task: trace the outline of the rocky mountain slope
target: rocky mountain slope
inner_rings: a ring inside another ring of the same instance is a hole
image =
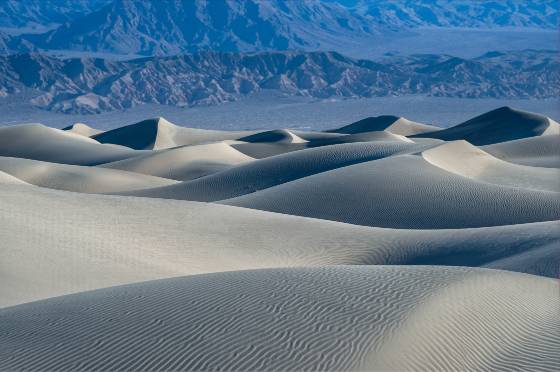
[[[33,45],[34,49],[49,50],[76,50],[125,54],[166,55],[205,50],[226,51],[248,51],[306,49],[315,49],[324,44],[330,45],[354,37],[364,37],[377,33],[366,17],[351,12],[347,9],[336,4],[329,4],[316,0],[296,1],[274,0],[246,0],[241,2],[234,0],[207,1],[203,0],[187,1],[175,0],[153,1],[138,1],[116,0],[99,9],[46,33],[27,35],[22,37]]]
[[[35,29],[39,30],[74,20],[97,10],[110,2],[111,0],[30,0],[23,1],[18,0],[2,0],[0,3],[0,27],[7,29],[14,32],[22,28],[27,30],[31,30]]]
[[[454,0],[337,0],[331,0],[350,9],[353,13],[378,19],[383,24],[399,27],[409,28],[422,27],[457,27],[480,28],[521,27],[556,29],[558,24],[558,2],[554,0],[529,1],[521,0],[490,1]]]
[[[209,52],[169,57],[153,57],[127,61],[115,61],[91,58],[59,59],[39,54],[23,54],[0,57],[0,92],[4,97],[26,94],[36,106],[60,112],[89,113],[126,108],[145,103],[153,103],[185,106],[226,102],[266,89],[279,91],[286,94],[319,98],[340,97],[349,98],[417,94],[454,97],[549,98],[558,96],[560,83],[560,61],[555,52],[526,50],[522,52],[492,53],[471,60],[442,55],[420,55],[408,57],[389,57],[379,61],[360,60],[349,58],[334,52],[270,52],[255,54],[242,54]]]
[[[37,32],[3,38],[0,34],[0,52],[4,54],[34,51],[65,51],[144,55],[171,55],[209,50],[231,52],[252,52],[270,50],[346,50],[349,44],[356,48],[367,46],[376,40],[375,35],[405,36],[418,27],[450,27],[485,28],[524,27],[554,30],[557,24],[558,8],[555,0],[542,0],[527,2],[520,0],[509,0],[505,2],[485,1],[437,1],[309,0],[296,1],[284,0],[191,0],[163,0],[157,1],[135,0],[75,0],[64,2],[54,0],[26,1],[7,0],[0,3],[0,28],[20,28],[23,34],[27,28],[52,28],[41,33]]]

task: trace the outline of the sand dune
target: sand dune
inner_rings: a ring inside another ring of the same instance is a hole
[[[340,264],[355,264],[460,265],[479,266],[525,253],[524,264],[517,264],[516,270],[555,277],[560,274],[560,254],[550,258],[548,264],[530,254],[548,246],[560,247],[560,225],[558,221],[486,228],[450,230],[403,230],[374,228],[207,203],[72,193],[35,187],[0,184],[0,228],[3,284],[0,288],[0,307],[81,291],[131,282],[207,272],[285,266],[316,266]]]
[[[426,133],[440,130],[439,127],[413,122],[405,118],[387,115],[386,116],[370,117],[337,129],[330,130],[329,132],[352,134],[376,131],[387,131],[391,133],[404,136],[408,136],[422,133]]]
[[[0,310],[0,368],[6,370],[332,370],[521,370],[550,371],[560,369],[560,316],[559,282],[555,280],[511,272],[468,268],[389,266],[336,267],[326,268],[273,269],[209,274],[155,281],[105,289],[41,301]]]
[[[421,156],[430,163],[452,173],[480,181],[501,185],[541,190],[555,191],[560,192],[560,170],[556,169],[532,167],[513,164],[498,159],[465,141],[455,141],[424,151]]]
[[[236,143],[231,145],[233,148],[247,155],[256,159],[261,159],[274,156],[296,151],[308,148],[308,143]]]
[[[274,130],[261,132],[244,137],[240,138],[239,137],[239,141],[249,142],[251,143],[256,142],[265,143],[269,142],[278,143],[303,143],[308,142],[301,138],[292,132],[283,128],[282,130]]]
[[[496,143],[509,141],[517,139],[545,135],[556,135],[560,134],[560,125],[549,118],[536,114],[510,108],[511,107],[502,107],[479,116],[453,127],[429,133],[424,133],[412,136],[436,138],[448,141],[463,139],[475,145],[486,145]]]
[[[69,132],[47,127],[40,124],[23,124],[0,128],[0,156],[25,158],[58,163],[80,165],[94,165],[123,159],[134,156],[140,153],[120,146],[103,145],[92,139]]]
[[[480,227],[552,220],[560,218],[560,193],[541,191],[484,183],[450,173],[432,165],[419,156],[402,155],[349,166],[310,176],[259,191],[219,202],[225,204],[338,221],[355,224],[381,227],[420,229]]]
[[[555,242],[541,246],[536,249],[532,249],[524,251],[488,262],[482,265],[482,267],[529,273],[554,278],[560,277],[560,272],[558,260],[559,252],[559,242]],[[557,227],[560,228],[560,223]]]
[[[192,145],[218,141],[229,139],[234,139],[251,134],[253,132],[239,132],[217,131],[189,128],[178,126],[170,122],[163,118],[155,118],[146,120],[138,123],[122,127],[93,136],[93,138],[102,143],[107,143],[116,144],[139,150],[157,150],[186,145]]]
[[[307,149],[279,155],[244,164],[215,174],[185,183],[142,191],[130,193],[130,195],[201,201],[215,201],[247,194],[314,174],[357,163],[382,158],[404,152],[412,152],[420,150],[423,146],[405,142],[395,142],[373,143],[359,143],[343,144]]]
[[[291,130],[290,130],[292,133],[305,140],[310,142],[320,140],[330,139],[339,137],[346,136],[346,134],[337,133],[321,132],[313,131]]]
[[[560,136],[553,135],[543,136],[525,138],[486,146],[482,147],[483,150],[503,160],[514,163],[531,166],[539,167],[560,168]]]
[[[81,123],[76,123],[72,125],[64,128],[62,130],[81,135],[86,137],[90,137],[94,135],[102,133],[103,131],[93,128],[85,124]]]
[[[0,171],[0,185],[23,185],[27,183],[7,173]]]
[[[209,144],[199,145],[183,146],[162,150],[152,152],[147,154],[124,160],[100,165],[104,168],[118,169],[161,177],[183,181],[187,181],[228,169],[233,166],[249,162],[254,159],[236,150],[226,143],[219,142]]]
[[[34,185],[48,188],[78,192],[91,193],[106,193],[119,192],[158,187],[175,184],[178,182],[173,180],[117,170],[52,163],[19,158],[0,157],[0,171],[7,173],[20,180]]]
[[[347,143],[362,142],[385,141],[389,141],[404,142],[413,143],[415,142],[402,135],[398,135],[385,131],[375,131],[373,132],[368,132],[344,135],[338,137],[321,139],[311,142],[310,146],[322,146],[334,144]]]
[[[556,279],[560,274],[560,125],[548,118],[503,107],[444,131],[396,117],[369,118],[330,132],[275,130],[243,132],[210,131],[180,127],[160,117],[87,137],[93,129],[79,123],[61,131],[36,124],[0,127],[0,370],[449,370],[520,370],[551,371],[560,369],[560,285]]]
[[[239,139],[242,141],[246,140],[250,143],[236,143],[231,145],[236,149],[252,157],[260,159],[314,147],[318,147],[337,144],[360,142],[389,141],[415,143],[402,135],[382,130],[361,132],[353,134],[330,133],[326,132],[321,133],[315,132],[291,131],[281,130],[283,131],[269,131],[260,133]]]

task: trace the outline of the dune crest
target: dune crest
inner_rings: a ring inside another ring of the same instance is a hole
[[[23,185],[27,184],[27,183],[19,179],[8,173],[1,171],[0,172],[0,185]]]
[[[502,107],[478,116],[465,122],[449,128],[429,133],[423,133],[412,136],[415,137],[425,137],[441,139],[447,141],[463,139],[475,145],[486,145],[514,140],[524,138],[559,133],[560,129],[559,124],[544,116],[508,107]]]
[[[0,288],[0,307],[76,292],[144,280],[211,272],[284,266],[320,266],[340,264],[365,265],[391,264],[458,265],[478,266],[491,264],[496,268],[502,268],[500,260],[518,256],[514,267],[517,271],[552,277],[560,275],[560,255],[552,255],[543,261],[539,252],[547,246],[557,247],[560,242],[559,221],[472,229],[436,230],[382,229],[216,204],[160,199],[128,198],[103,195],[73,193],[43,188],[0,184],[0,198],[2,205],[0,216],[0,236],[4,237],[0,250],[4,264],[2,272],[8,280]],[[37,251],[50,253],[48,261]],[[503,262],[509,268],[511,263]]]
[[[282,370],[369,371],[560,370],[560,283],[560,132],[558,123],[547,117],[503,107],[442,131],[395,116],[368,118],[333,131],[313,132],[286,129],[230,132],[185,128],[158,117],[87,137],[92,129],[79,123],[60,131],[37,124],[0,127],[0,370]]]
[[[254,160],[254,159],[242,153],[226,143],[220,142],[200,145],[182,146],[156,151],[125,160],[104,164],[99,167],[117,169],[146,174],[161,177],[183,181],[188,181],[225,170],[233,166],[243,164]]]
[[[560,171],[555,169],[540,168],[520,165],[509,163],[494,157],[488,153],[462,140],[448,142],[440,146],[423,151],[421,156],[430,163],[446,171],[469,178],[485,182],[510,186],[541,190],[555,191],[560,192]]]
[[[552,135],[531,137],[494,144],[480,147],[485,151],[500,159],[510,162],[525,165],[539,167],[556,168],[560,169],[560,136]]]
[[[109,143],[116,144],[139,150],[157,150],[186,145],[200,144],[231,139],[236,139],[253,132],[233,132],[208,130],[182,127],[172,123],[161,117],[142,121],[137,123],[107,131],[92,137],[102,143]]]
[[[372,117],[367,118],[337,129],[329,130],[329,132],[352,134],[379,131],[387,131],[397,135],[408,136],[422,133],[426,133],[440,130],[440,128],[435,126],[414,122],[402,117],[387,115],[384,116]]]
[[[93,139],[73,133],[45,126],[41,124],[23,124],[0,128],[0,156],[25,158],[57,163],[80,165],[94,165],[126,158],[137,155],[139,153],[125,147],[112,145],[104,145]]]
[[[131,195],[173,199],[180,199],[200,201],[216,201],[252,193],[261,190],[315,174],[358,163],[382,158],[401,153],[408,153],[422,150],[425,146],[398,141],[400,142],[384,142],[380,143],[372,142],[340,144],[300,150],[265,158],[246,164],[241,164],[233,168],[189,182],[142,191],[127,193]]]
[[[16,158],[0,157],[0,170],[22,181],[38,186],[55,189],[87,193],[112,193],[165,186],[177,183],[173,180],[118,170],[44,162],[35,160]]]
[[[90,137],[94,135],[102,133],[103,131],[93,128],[83,123],[76,123],[74,124],[69,126],[62,129],[62,130],[73,133],[81,135],[86,137]]]
[[[493,226],[553,220],[560,219],[560,200],[559,193],[485,183],[453,174],[431,164],[420,156],[410,155],[399,155],[352,165],[312,175],[265,189],[218,202],[225,204],[324,219],[369,226],[410,229],[440,229]],[[485,208],[480,208],[482,202]]]
[[[335,266],[322,268],[292,268],[228,272],[167,279],[99,290],[0,309],[0,344],[0,368],[5,369],[73,369],[78,365],[93,370],[360,370],[555,370],[560,364],[558,358],[560,351],[559,284],[557,280],[516,273],[484,269],[417,266]],[[36,332],[47,327],[49,332]]]
[[[289,130],[285,129],[276,130],[261,132],[248,136],[237,139],[240,141],[247,142],[261,142],[268,143],[266,142],[281,143],[287,143],[291,144],[296,143],[304,143],[309,142],[301,138]]]

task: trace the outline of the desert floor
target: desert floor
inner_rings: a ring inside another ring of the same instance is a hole
[[[39,124],[18,124],[0,128],[0,370],[453,370],[560,370],[560,186],[560,124],[545,116],[503,107],[445,129],[393,116],[370,117],[329,131],[275,130],[225,131],[187,128],[158,117],[104,132],[79,123],[62,130]]]

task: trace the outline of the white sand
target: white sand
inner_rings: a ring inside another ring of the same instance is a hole
[[[11,157],[17,157],[59,163],[81,165],[94,165],[126,158],[140,154],[132,150],[120,146],[108,145],[103,145],[92,139],[72,133],[44,126],[40,124],[23,124],[0,128],[0,156]]]
[[[12,185],[16,184],[23,185],[27,183],[7,173],[0,171],[0,184],[3,185],[7,185],[5,184]]]
[[[244,137],[239,138],[239,141],[250,142],[258,142],[265,143],[269,142],[278,143],[304,143],[308,142],[292,132],[283,128],[282,130],[274,130],[261,132]]]
[[[124,160],[100,165],[104,168],[118,169],[145,174],[161,177],[183,181],[194,179],[228,169],[235,165],[247,163],[254,159],[236,150],[229,145],[223,142],[200,145],[182,146],[164,150],[154,151],[147,154]]]
[[[560,193],[485,183],[453,174],[431,164],[419,156],[400,155],[340,168],[302,178],[255,192],[220,202],[225,204],[331,220],[355,224],[381,227],[421,229],[477,227],[514,224],[560,219]]]
[[[266,158],[246,164],[189,182],[171,186],[131,193],[131,195],[152,197],[201,201],[215,201],[234,197],[246,194],[329,170],[353,164],[382,158],[400,153],[413,152],[423,149],[425,145],[418,145],[400,141],[398,142],[368,143],[353,143],[327,146],[296,151]]]
[[[502,107],[469,120],[456,126],[435,132],[423,133],[413,136],[435,138],[441,139],[449,141],[463,139],[475,145],[485,145],[513,140],[523,138],[538,136],[556,135],[560,134],[560,125],[548,117],[520,110],[513,109],[509,107]]]
[[[560,244],[560,226],[557,221],[531,224],[475,229],[443,230],[402,230],[373,228],[213,204],[157,199],[131,198],[73,193],[26,186],[0,185],[0,234],[3,238],[0,254],[3,258],[2,281],[5,285],[0,286],[0,307],[75,292],[131,282],[182,275],[230,270],[285,266],[317,266],[339,264],[422,264],[479,266],[526,252],[537,252],[543,247]],[[560,273],[560,255],[550,258],[555,267],[536,261],[529,255],[518,270],[555,277]]]
[[[377,117],[370,117],[337,129],[334,129],[329,132],[352,134],[376,131],[387,131],[398,135],[407,136],[437,131],[441,129],[441,128],[435,126],[414,122],[402,117],[390,116],[379,116]]]
[[[469,268],[390,266],[337,267],[324,268],[276,269],[209,274],[149,282],[62,297],[0,310],[0,368],[7,370],[240,370],[351,370],[434,371],[501,370],[550,371],[560,369],[560,311],[559,284],[557,280],[510,272]]]
[[[62,129],[64,130],[72,133],[81,135],[86,137],[90,137],[94,135],[102,133],[103,131],[93,128],[83,123],[77,123]]]
[[[0,170],[18,179],[27,183],[48,188],[78,192],[91,193],[114,193],[172,185],[178,181],[118,170],[52,163],[18,158],[0,157]]]
[[[560,125],[546,117],[502,107],[447,130],[435,131],[429,126],[390,116],[369,118],[337,130],[342,133],[281,130],[241,132],[210,131],[180,127],[160,117],[88,137],[94,129],[77,124],[65,131],[34,124],[0,127],[0,370],[461,370],[560,370],[560,288],[557,279],[560,274]]]
[[[432,164],[452,173],[480,181],[501,185],[541,190],[560,191],[560,169],[532,167],[509,163],[496,158],[465,141],[455,141],[424,151],[421,156]]]
[[[318,139],[312,142],[314,146],[322,146],[334,144],[346,143],[363,142],[386,141],[391,141],[413,143],[415,142],[404,136],[396,134],[386,131],[371,131],[373,132],[368,132],[352,134],[347,134],[329,138]]]
[[[238,132],[218,131],[189,128],[178,126],[170,122],[163,118],[157,118],[144,121],[112,130],[94,136],[92,137],[102,143],[108,143],[121,145],[140,150],[156,150],[186,145],[191,145],[224,140],[229,139],[236,139],[253,133],[255,132]]]
[[[538,167],[560,168],[560,136],[556,135],[542,136],[525,138],[506,142],[489,145],[480,147],[485,151],[503,160],[514,163]]]

